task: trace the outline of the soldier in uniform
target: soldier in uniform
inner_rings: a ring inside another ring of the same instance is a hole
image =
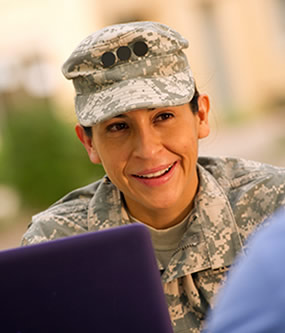
[[[80,43],[63,66],[63,73],[67,79],[72,79],[76,92],[75,105],[78,121],[75,132],[87,151],[92,163],[102,163],[107,175],[96,182],[68,194],[45,211],[35,216],[22,241],[24,245],[37,243],[86,232],[104,229],[135,222],[144,223],[150,231],[173,326],[175,332],[200,332],[208,309],[213,303],[213,299],[229,267],[237,254],[243,251],[245,241],[249,234],[278,208],[285,204],[285,169],[241,159],[198,157],[198,140],[207,136],[209,132],[208,114],[209,110],[209,97],[198,93],[184,50],[189,44],[181,35],[169,27],[162,24],[151,22],[131,22],[107,27],[89,36]]]

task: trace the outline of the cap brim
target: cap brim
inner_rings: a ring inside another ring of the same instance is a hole
[[[195,92],[195,84],[190,68],[185,71],[165,77],[137,78],[118,82],[104,90],[99,92],[86,95],[77,95],[75,101],[76,111],[79,123],[84,126],[90,126],[126,112],[138,109],[151,108],[156,108],[169,106],[182,105],[188,103],[192,98]]]

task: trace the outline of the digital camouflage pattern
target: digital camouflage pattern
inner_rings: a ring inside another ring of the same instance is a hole
[[[67,79],[72,79],[76,91],[75,104],[76,112],[79,123],[84,126],[90,126],[122,113],[137,109],[180,105],[188,103],[193,97],[195,88],[194,81],[186,56],[182,49],[188,48],[188,41],[177,32],[165,25],[153,22],[132,22],[134,23],[120,24],[106,27],[89,36],[80,43],[63,66],[62,71]],[[144,50],[136,52],[136,48],[138,42],[147,47],[146,54]],[[104,54],[112,61],[105,66],[102,58]]]
[[[224,278],[224,272],[229,268],[238,252],[244,251],[246,239],[264,220],[272,215],[277,208],[285,207],[285,169],[241,159],[200,157],[198,161],[199,189],[195,198],[194,207],[190,216],[187,229],[177,249],[173,254],[168,266],[161,277],[173,326],[175,333],[195,333],[200,332],[208,308],[213,306],[213,299]],[[67,195],[45,211],[33,217],[32,222],[22,241],[23,245],[32,244],[86,232],[104,229],[130,223],[122,202],[122,195],[106,176],[99,181],[74,191]],[[161,268],[159,261],[157,266]]]

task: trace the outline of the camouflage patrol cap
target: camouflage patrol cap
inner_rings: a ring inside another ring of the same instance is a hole
[[[64,64],[62,70],[65,77],[72,80],[76,91],[75,106],[77,117],[81,125],[90,126],[118,115],[136,109],[151,108],[180,105],[187,103],[193,98],[195,88],[194,81],[185,53],[181,50],[188,47],[188,41],[168,26],[153,22],[130,22],[106,27],[92,34],[82,41]]]

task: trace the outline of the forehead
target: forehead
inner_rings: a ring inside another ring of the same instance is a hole
[[[127,111],[110,118],[99,123],[97,124],[103,124],[114,119],[126,118],[135,117],[136,115],[144,113],[149,114],[153,112],[161,112],[166,111],[164,112],[171,111],[183,111],[190,110],[189,102],[185,104],[176,106],[168,106],[156,108],[150,108],[152,107],[146,108],[138,109]]]
[[[137,113],[149,113],[153,111],[158,111],[163,110],[168,108],[148,108],[132,110],[123,113],[115,116],[109,119],[121,118],[125,118],[129,116],[135,115]]]

